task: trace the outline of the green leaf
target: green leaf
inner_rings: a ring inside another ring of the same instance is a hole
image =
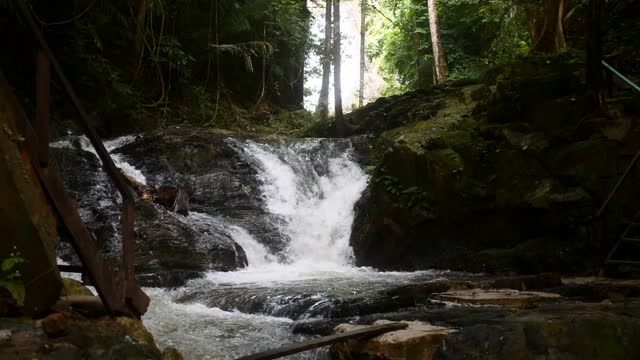
[[[0,282],[0,286],[1,286],[8,290],[11,295],[16,302],[20,306],[24,305],[25,295],[25,289],[24,284],[20,281],[11,280],[7,281]]]
[[[24,259],[20,257],[11,257],[2,261],[1,267],[2,271],[6,271],[5,272],[10,270],[18,264],[23,263],[24,263]]]

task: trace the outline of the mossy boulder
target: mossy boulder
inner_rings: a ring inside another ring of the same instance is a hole
[[[502,321],[496,319],[482,323],[464,324],[457,333],[450,335],[445,341],[445,346],[440,347],[432,358],[436,360],[443,360],[465,358],[500,359],[521,359],[525,360],[541,358],[553,360],[578,359],[604,360],[609,359],[632,359],[640,356],[640,326],[633,316],[621,316],[618,309],[599,308],[587,309],[560,307],[554,308],[550,306],[543,310],[522,312],[504,316]]]
[[[442,268],[471,271],[505,271],[532,272],[548,270],[578,272],[594,269],[601,255],[601,246],[591,234],[593,216],[634,151],[628,140],[623,144],[602,137],[598,129],[579,129],[586,107],[582,92],[581,61],[574,53],[563,53],[554,57],[538,56],[517,62],[503,69],[494,91],[490,87],[474,85],[459,89],[457,93],[442,92],[435,96],[441,107],[430,118],[420,118],[382,133],[375,144],[377,162],[371,185],[357,205],[351,241],[359,265],[390,269]],[[637,189],[623,185],[620,192],[640,195]],[[620,205],[612,201],[613,211]]]
[[[128,318],[103,318],[87,320],[79,316],[55,314],[65,319],[66,331],[52,338],[45,333],[39,325],[40,322],[29,319],[0,319],[0,327],[10,330],[10,338],[0,346],[0,358],[23,359],[43,358],[52,359],[155,359],[161,359],[161,353],[157,348],[151,335],[144,327],[141,321]]]
[[[488,116],[490,121],[503,123],[514,122],[531,122],[532,119],[541,118],[540,114],[555,116],[557,108],[555,105],[565,100],[554,100],[572,95],[584,88],[584,65],[581,54],[572,52],[564,52],[558,55],[548,56],[538,55],[529,57],[516,61],[501,69],[501,73],[496,80],[496,91],[488,108]],[[555,127],[560,126],[567,121],[566,115],[561,113],[551,119]],[[541,108],[541,103],[551,107],[550,109]],[[567,97],[568,102],[575,101],[575,97]]]

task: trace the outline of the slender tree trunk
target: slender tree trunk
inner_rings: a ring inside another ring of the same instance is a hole
[[[537,43],[540,38],[541,33],[544,25],[544,21],[543,17],[538,8],[536,4],[527,4],[526,7],[526,13],[527,11],[530,38],[532,46]]]
[[[332,32],[332,0],[326,0],[325,13],[325,33],[323,55],[322,83],[320,91],[319,98],[316,108],[316,114],[321,120],[325,120],[328,118],[329,106],[329,92],[331,69]]]
[[[362,107],[364,105],[365,75],[365,68],[366,64],[365,57],[366,26],[366,14],[367,0],[361,0],[361,13],[360,46],[360,72],[359,95],[359,107]]]
[[[415,77],[416,81],[415,88],[418,89],[422,89],[425,83],[424,78],[421,69],[421,60],[420,41],[421,35],[418,31],[419,26],[418,21],[417,11],[413,11],[413,21],[414,31],[412,36],[414,45],[415,53]],[[417,8],[418,0],[412,0],[412,2]]]
[[[587,42],[587,90],[590,96],[591,106],[598,108],[601,104],[601,91],[603,87],[602,72],[602,67],[601,63],[603,59],[601,32],[601,20],[604,0],[590,0],[586,26]]]
[[[545,0],[543,14],[542,16],[538,15],[538,18],[535,31],[532,35],[532,51],[548,53],[554,53],[566,47],[563,22],[566,11],[566,0]]]
[[[145,31],[145,27],[147,11],[147,7],[146,0],[139,0],[136,18],[136,31],[134,47],[136,57],[139,57],[143,50],[144,44]]]
[[[427,0],[428,6],[429,25],[430,29],[433,53],[435,73],[436,83],[438,84],[446,82],[448,79],[448,68],[443,48],[440,39],[439,28],[439,24],[437,16],[436,0]]]
[[[343,112],[342,104],[341,81],[341,41],[340,18],[340,0],[333,0],[334,18],[333,28],[334,32],[333,38],[334,46],[334,78],[335,112],[335,117],[336,131],[338,136],[345,136],[347,130]]]

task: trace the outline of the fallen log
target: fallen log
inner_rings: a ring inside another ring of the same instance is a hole
[[[389,324],[377,325],[355,330],[314,339],[303,342],[286,345],[282,347],[268,350],[258,353],[238,358],[237,360],[264,360],[277,359],[286,356],[318,348],[351,339],[358,338],[371,338],[389,332],[404,329],[408,327],[408,323],[391,323]]]

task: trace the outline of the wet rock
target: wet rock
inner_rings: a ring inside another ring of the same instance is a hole
[[[563,285],[563,280],[559,273],[544,273],[542,274],[525,276],[505,277],[494,278],[488,281],[488,288],[521,290],[523,291],[527,290],[550,289],[559,287]]]
[[[501,318],[487,318],[483,321],[475,320],[459,322],[459,332],[446,338],[444,346],[437,350],[434,359],[455,359],[466,358],[501,359],[528,358],[563,359],[627,359],[636,358],[640,353],[640,348],[635,338],[640,336],[638,320],[632,316],[622,315],[622,307],[615,309],[610,306],[563,305],[533,311],[513,312]],[[627,308],[628,313],[636,313],[633,309]]]
[[[220,135],[210,137],[198,136],[199,144],[182,143],[183,138],[189,138],[192,132],[183,133],[149,136],[158,143],[146,142],[142,137],[123,148],[118,156],[123,156],[146,175],[149,184],[153,186],[154,199],[163,206],[141,202],[136,203],[136,216],[135,227],[137,243],[136,271],[140,283],[147,286],[178,286],[208,270],[231,271],[246,266],[246,257],[243,250],[233,240],[221,224],[207,222],[184,215],[190,208],[220,217],[225,215],[217,211],[218,207],[223,208],[231,191],[214,186],[215,197],[193,196],[194,180],[208,173],[203,161],[208,163],[212,158],[225,159],[212,164],[219,167],[217,174],[224,174],[229,167],[238,166],[241,160],[234,151],[227,146]],[[77,202],[81,216],[88,225],[108,259],[118,267],[120,259],[120,246],[117,240],[120,236],[119,221],[120,211],[117,192],[103,172],[99,161],[95,155],[76,146],[72,137],[68,140],[60,140],[51,151],[57,167],[62,172],[66,187]],[[241,221],[246,216],[247,222],[257,225],[250,230],[267,228],[268,221],[259,222],[260,217],[246,211],[237,215]],[[61,248],[60,257],[73,264],[79,263],[69,246]],[[253,203],[255,211],[263,211],[255,197],[246,195],[241,204]],[[185,148],[190,149],[184,157],[171,152],[181,153]],[[218,145],[227,150],[222,152]],[[207,184],[207,192],[212,190]]]
[[[411,322],[406,322],[409,326],[405,329],[390,332],[380,335],[368,340],[348,340],[341,344],[333,345],[330,349],[335,358],[369,358],[393,360],[430,360],[438,347],[440,347],[445,337],[456,332],[456,330],[435,326],[422,322],[413,321]],[[336,327],[336,332],[340,333],[367,327],[360,325],[343,324]],[[381,320],[374,323],[374,325],[391,323],[390,321]]]
[[[475,101],[480,101],[488,98],[492,93],[489,87],[485,84],[474,84],[476,85],[471,85],[463,88],[461,91],[462,94],[461,97],[462,102],[466,104],[470,104]]]
[[[580,301],[589,302],[600,302],[604,301],[613,302],[623,302],[629,299],[640,297],[640,282],[636,279],[616,279],[597,277],[576,277],[572,278],[562,278],[562,285],[552,290],[566,297]]]
[[[554,300],[558,300],[561,295],[542,292],[522,291],[507,289],[495,290],[497,289],[471,289],[469,290],[463,290],[449,291],[434,295],[434,298],[439,300],[459,303],[481,305],[500,305],[512,308],[525,308],[539,302]]]
[[[69,323],[66,317],[59,313],[55,313],[48,316],[40,322],[40,324],[43,330],[50,338],[54,338],[62,336],[69,332]]]
[[[246,256],[242,248],[232,240],[228,233],[205,222],[196,222],[182,216],[169,212],[155,205],[142,203],[137,205],[136,230],[136,236],[139,241],[137,249],[136,270],[141,284],[156,286],[177,286],[181,283],[170,283],[170,278],[186,280],[193,275],[206,270],[221,271],[231,271],[247,265]]]
[[[51,349],[48,349],[47,360],[78,360],[82,359],[82,351],[77,347],[71,344],[65,343],[57,343],[52,346]]]
[[[260,184],[255,167],[243,156],[236,141],[226,138],[232,134],[203,129],[168,129],[147,134],[136,142],[126,145],[115,151],[127,157],[130,163],[145,174],[149,183],[159,187],[181,188],[189,199],[189,210],[224,218],[228,221],[241,226],[260,242],[270,249],[274,254],[283,250],[286,244],[274,225],[280,220],[270,215],[265,209],[259,188]]]

